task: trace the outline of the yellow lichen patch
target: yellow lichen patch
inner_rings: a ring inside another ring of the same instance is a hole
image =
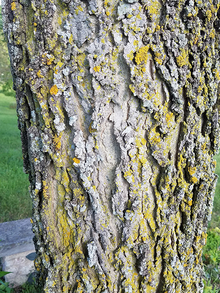
[[[177,57],[176,58],[177,63],[179,67],[181,67],[188,64],[189,63],[188,56],[188,51],[184,49],[180,50],[182,51],[182,54]]]
[[[63,199],[65,194],[65,190],[63,186],[64,185],[58,184],[58,193],[60,196],[62,202]]]
[[[64,63],[60,61],[56,64],[61,68],[63,64]]]
[[[217,79],[220,80],[220,77],[219,70],[215,69],[212,71],[214,72]]]
[[[212,163],[214,167],[215,169],[216,167],[217,162],[215,161],[212,162]]]
[[[133,94],[134,92],[135,94],[135,89],[133,85],[131,85],[133,84],[129,85],[129,87]]]
[[[161,9],[161,5],[160,1],[154,0],[155,1],[151,1],[148,3],[149,4],[145,6],[145,8],[148,12],[151,18],[157,16],[157,18],[159,18]]]
[[[44,77],[41,72],[41,71],[40,69],[37,73],[37,75],[39,78],[43,78]]]
[[[63,11],[63,16],[65,17],[69,15],[69,11],[66,9],[64,10]]]
[[[58,37],[57,33],[54,33],[53,38],[49,38],[48,40],[48,44],[51,50],[52,49],[56,46],[56,44]],[[58,55],[57,53],[56,55]],[[57,49],[56,50],[57,52]]]
[[[206,14],[208,21],[210,21],[212,16],[212,11],[211,10],[207,10],[206,13]]]
[[[80,160],[78,158],[74,157],[73,159],[74,163],[79,164],[80,162]]]
[[[141,140],[142,144],[145,145],[146,145],[146,139],[142,137]]]
[[[198,179],[196,177],[192,177],[191,180],[194,184],[198,182]]]
[[[168,113],[166,115],[166,121],[169,122],[174,116],[172,112]]]
[[[162,64],[165,57],[165,55],[159,52],[154,52],[154,61],[159,64],[161,65]]]
[[[157,144],[161,142],[161,139],[159,133],[155,131],[152,131],[151,142],[153,144]]]
[[[97,140],[95,143],[95,147],[98,151],[99,148]]]
[[[191,175],[195,174],[196,170],[196,167],[189,167],[188,170],[189,174]]]
[[[145,69],[144,65],[145,66],[144,64],[139,65],[141,66],[137,66],[134,68],[134,72],[136,76],[144,77],[143,76],[143,72],[146,72],[144,71]],[[139,84],[140,86],[143,84]]]
[[[207,97],[208,95],[208,88],[204,83],[204,97]]]
[[[55,135],[54,139],[54,143],[57,150],[60,150],[61,146],[61,136],[59,136]]]
[[[80,10],[82,13],[83,9],[80,5],[78,6],[77,7],[76,12],[77,16]]]
[[[63,288],[63,293],[69,292],[70,288],[70,286],[66,286],[66,284]]]
[[[41,262],[41,261],[40,257],[36,257],[38,258],[35,258],[34,263],[36,270],[39,271],[42,269]]]
[[[58,20],[58,24],[61,25],[62,23],[62,19],[59,15]]]
[[[149,45],[146,46],[142,47],[141,47],[137,53],[135,57],[135,61],[138,65],[143,62],[144,63],[146,63],[148,59],[148,57]]]
[[[63,243],[63,247],[69,247],[71,240],[71,230],[67,221],[66,214],[65,215],[64,211],[59,211],[58,214],[58,227],[61,238]]]
[[[119,51],[119,47],[117,46],[118,47],[114,48],[114,50],[112,54],[112,60],[115,61],[117,60],[118,55]],[[114,63],[113,62],[113,64],[114,64]]]
[[[57,85],[53,85],[50,90],[51,95],[55,95],[59,92],[58,91]]]
[[[96,72],[99,72],[100,70],[100,66],[96,66],[92,69]]]
[[[202,143],[201,149],[204,151],[206,148],[206,143],[204,143],[203,145]]]
[[[156,63],[159,63],[157,64],[162,65],[163,61],[163,60],[156,57],[154,59]]]
[[[47,65],[51,65],[53,61],[55,58],[53,55],[52,57],[48,58],[47,59]]]
[[[69,179],[68,174],[66,170],[64,170],[62,174],[62,176],[61,185],[62,183],[65,188],[65,190],[67,193],[71,192],[71,189],[69,187]]]
[[[215,37],[215,30],[213,29],[210,33],[210,37],[214,39]]]
[[[73,44],[73,35],[71,34],[69,38],[69,43],[72,44]]]
[[[193,43],[196,44],[199,38],[197,35],[194,39]]]
[[[83,67],[83,64],[85,60],[86,56],[86,54],[84,53],[82,54],[77,55],[76,60],[75,60],[78,64],[80,68]]]
[[[124,178],[128,181],[130,181],[130,178],[132,182],[135,182],[134,175],[133,175],[131,170],[127,171],[124,173]]]
[[[44,198],[48,198],[48,193],[47,195],[48,191],[48,187],[46,183],[46,181],[42,181],[43,185],[43,194]]]
[[[16,8],[16,4],[17,3],[13,2],[11,4],[11,10],[15,10]]]
[[[198,89],[198,93],[201,93],[203,88],[201,87],[203,86],[199,86]]]
[[[151,213],[148,213],[146,218],[146,214],[145,217],[147,220],[149,224],[149,226],[150,226],[152,231],[155,232],[156,228],[156,226],[154,218]]]
[[[136,48],[137,47],[139,43],[138,40],[134,40],[133,44]]]

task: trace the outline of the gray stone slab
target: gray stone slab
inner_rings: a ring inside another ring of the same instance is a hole
[[[3,257],[27,251],[31,251],[35,249],[33,242],[33,237],[34,235],[32,231],[32,226],[30,222],[30,218],[26,218],[28,219],[24,219],[15,221],[0,223],[0,257]]]

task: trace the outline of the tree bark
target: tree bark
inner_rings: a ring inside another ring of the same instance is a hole
[[[219,93],[219,36],[220,26],[219,1],[181,0],[104,0],[62,0],[47,1],[39,0],[3,0],[4,28],[7,37],[17,102],[18,121],[23,147],[24,167],[30,178],[30,191],[33,204],[33,226],[37,256],[35,263],[40,283],[46,292],[100,292],[104,293],[141,292],[154,293],[203,292],[203,266],[201,256],[206,239],[207,224],[210,219],[216,180],[214,155],[219,147],[218,97]]]

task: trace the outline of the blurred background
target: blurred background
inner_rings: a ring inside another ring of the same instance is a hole
[[[23,167],[20,136],[17,124],[16,103],[15,94],[13,90],[12,78],[10,69],[10,65],[6,40],[5,39],[3,33],[1,6],[0,7],[0,222],[10,221],[30,217],[31,215],[31,202],[28,190],[29,183],[28,182],[28,175],[23,172]]]

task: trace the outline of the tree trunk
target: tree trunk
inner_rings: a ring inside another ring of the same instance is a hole
[[[56,0],[52,1],[34,0],[4,0],[4,29],[7,36],[17,101],[18,123],[21,134],[25,170],[29,174],[31,195],[33,203],[33,229],[35,233],[35,243],[38,256],[35,262],[40,284],[44,286],[45,292],[99,292],[106,293],[139,292],[156,293],[203,292],[203,268],[201,256],[206,239],[207,224],[211,216],[215,184],[217,179],[213,157],[219,146],[218,107],[217,103],[219,79],[219,36],[220,26],[218,1],[198,0],[104,0]]]

